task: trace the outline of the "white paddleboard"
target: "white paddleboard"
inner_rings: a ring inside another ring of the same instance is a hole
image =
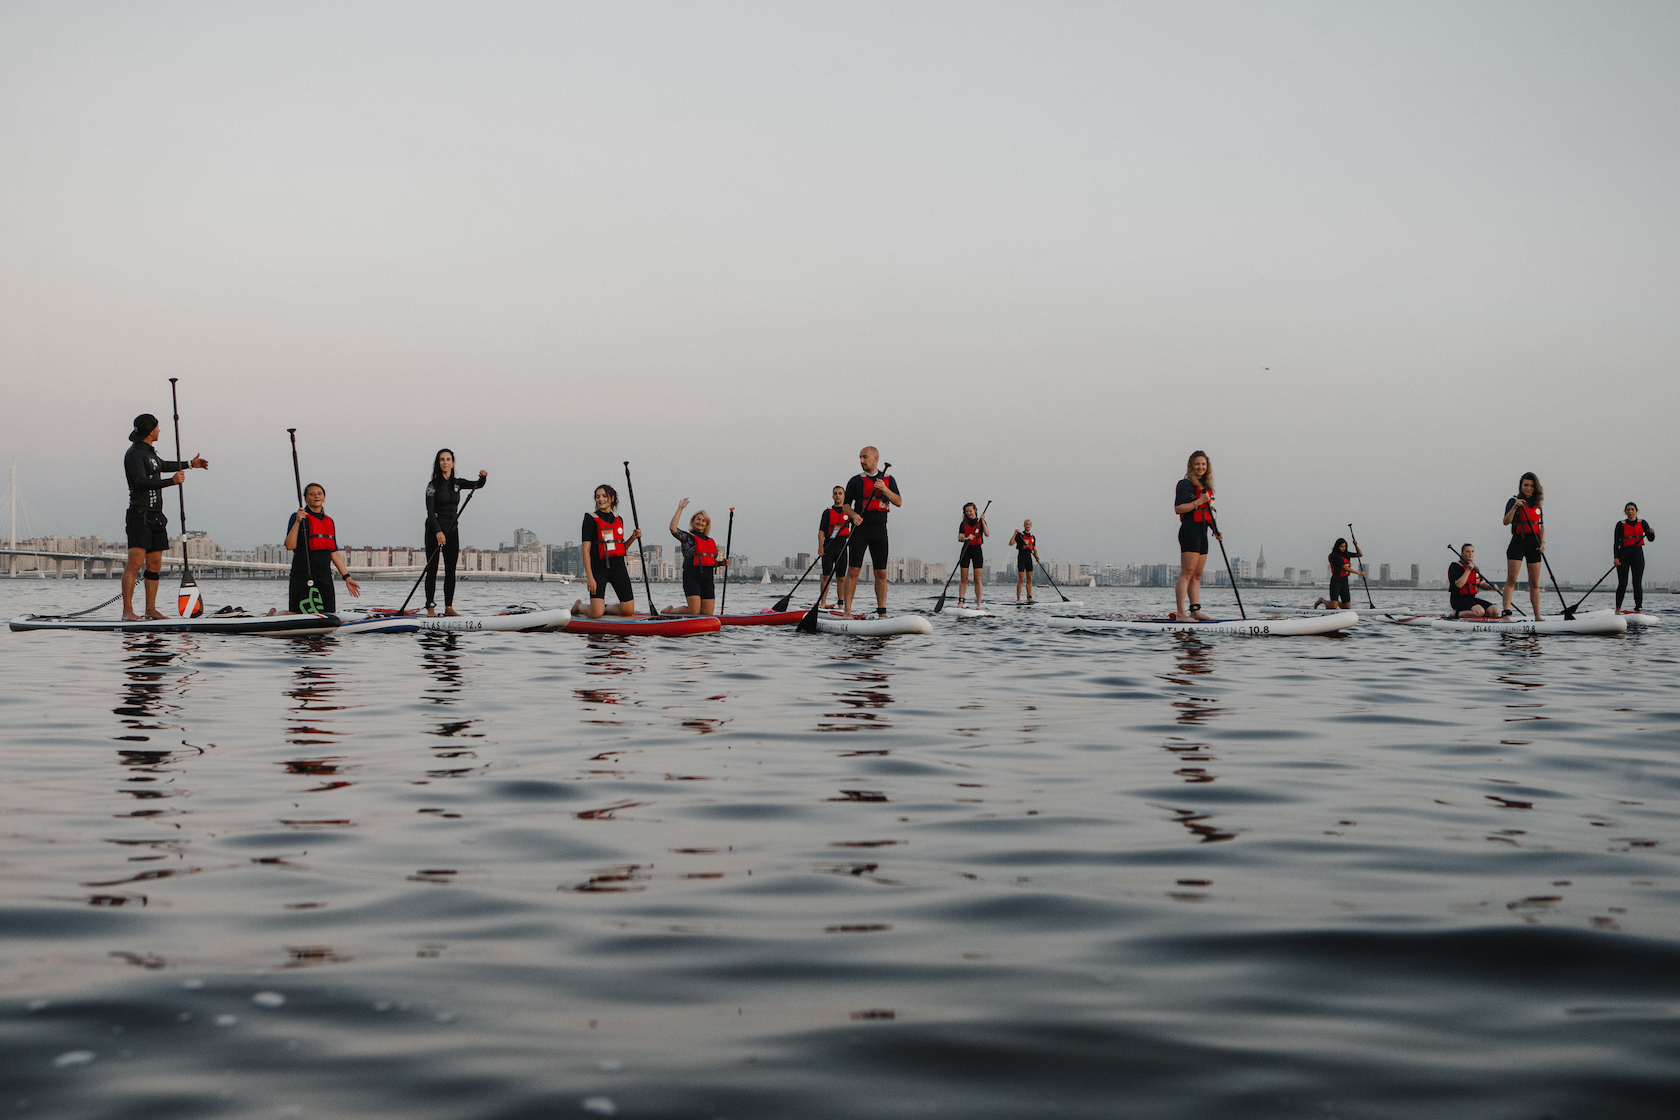
[[[844,618],[836,614],[818,614],[816,621],[819,632],[871,636],[879,636],[909,634],[933,634],[933,628],[929,619],[919,615],[900,615],[884,617],[864,617]]]
[[[361,619],[364,612],[343,612],[339,614],[300,614],[254,615],[242,612],[208,613],[196,618],[172,618],[160,620],[123,621],[118,619],[55,618],[51,616],[24,615],[10,621],[12,631],[56,630],[97,632],[247,634],[298,637],[327,634],[339,628],[344,619]]]
[[[948,606],[941,612],[944,616],[960,619],[968,619],[984,617],[995,617],[993,612],[982,607]]]
[[[1532,619],[1515,616],[1497,619],[1457,619],[1434,616],[1405,618],[1397,617],[1394,621],[1410,624],[1426,624],[1433,629],[1471,633],[1537,634],[1605,634],[1626,632],[1628,625],[1626,618],[1607,612],[1603,614],[1578,615],[1572,620],[1556,617],[1536,622]]]
[[[1170,619],[1159,616],[1053,616],[1048,620],[1052,627],[1074,630],[1137,630],[1191,634],[1226,634],[1256,636],[1293,636],[1325,634],[1354,627],[1360,619],[1355,611],[1324,612],[1317,616],[1274,616],[1246,619],[1218,619],[1206,622]]]

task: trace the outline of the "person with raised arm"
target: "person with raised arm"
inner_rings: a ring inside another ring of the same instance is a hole
[[[606,612],[605,590],[611,585],[618,600],[614,613],[627,617],[635,614],[634,591],[626,560],[628,546],[640,538],[640,529],[626,535],[623,518],[616,513],[619,499],[616,489],[609,484],[602,484],[593,491],[595,510],[584,515],[581,533],[581,546],[584,571],[589,597],[587,609],[581,599],[574,603],[571,613],[599,620]]]
[[[859,572],[866,552],[872,564],[878,615],[884,617],[887,613],[888,579],[886,564],[888,553],[888,514],[891,508],[903,504],[896,480],[879,468],[878,448],[867,446],[858,453],[861,471],[848,482],[845,490],[846,510],[855,522],[849,545],[849,570],[842,582],[842,604],[845,615],[850,616]]]
[[[1190,455],[1185,475],[1176,484],[1174,511],[1180,518],[1178,536],[1181,555],[1181,570],[1175,588],[1177,618],[1210,621],[1210,617],[1202,613],[1199,601],[1201,579],[1208,555],[1208,535],[1213,522],[1214,478],[1209,457],[1199,449]],[[1213,536],[1222,541],[1222,536],[1215,530]]]
[[[451,449],[443,448],[436,453],[431,477],[425,492],[428,555],[425,570],[426,614],[434,617],[436,581],[440,557],[444,567],[444,616],[457,616],[452,604],[456,581],[456,571],[460,549],[458,522],[460,491],[481,489],[487,482],[487,471],[480,470],[476,482],[455,477],[455,457]]]
[[[683,591],[686,599],[686,609],[671,607],[664,613],[676,615],[711,615],[716,613],[715,573],[722,560],[717,542],[708,535],[711,525],[709,514],[703,510],[697,512],[690,518],[688,532],[678,528],[679,517],[689,503],[689,498],[681,499],[670,522],[669,531],[679,544]]]
[[[155,416],[146,412],[134,418],[123,466],[130,498],[125,518],[128,553],[121,584],[124,621],[167,618],[156,607],[163,552],[169,548],[168,519],[163,510],[162,490],[184,483],[186,469],[208,469],[207,461],[198,455],[187,461],[165,461],[157,457],[154,446],[161,433],[161,425]],[[132,605],[135,582],[143,573],[145,588],[145,615],[136,614]]]

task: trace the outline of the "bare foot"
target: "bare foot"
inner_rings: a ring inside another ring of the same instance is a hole
[[[141,621],[143,617],[131,611],[124,611],[122,615],[122,621]]]
[[[431,606],[426,606],[425,611],[427,617],[435,617],[435,609]]]
[[[147,620],[167,620],[167,616],[156,610],[149,610],[144,618]]]
[[[444,617],[459,617],[458,612],[451,606],[446,606],[444,612]]]
[[[571,614],[575,616],[580,616],[585,613],[582,600],[577,598],[571,608]]]
[[[1212,621],[1211,617],[1200,611],[1193,611],[1189,616],[1192,620],[1204,622]]]

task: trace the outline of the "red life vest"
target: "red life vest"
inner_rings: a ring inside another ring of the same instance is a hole
[[[1624,519],[1619,523],[1621,547],[1626,548],[1643,547],[1646,539],[1646,526],[1642,519],[1631,524]]]
[[[875,482],[879,481],[887,484],[890,490],[891,482],[890,476],[881,473],[872,478],[867,475],[858,476],[864,486],[867,496],[862,506],[862,511],[871,512],[878,512],[890,510],[890,504],[884,494],[876,489]]]
[[[1191,511],[1191,519],[1193,523],[1211,523],[1213,519],[1211,504],[1214,494],[1213,489],[1196,486],[1192,500],[1198,499],[1205,494],[1208,499],[1208,504],[1199,507]]]
[[[978,546],[983,544],[984,534],[981,522],[977,520],[971,522],[966,519],[959,525],[959,537],[965,545]]]
[[[604,517],[597,513],[589,514],[596,522],[598,538],[597,547],[597,555],[604,557],[614,557],[627,555],[623,518],[616,515]]]
[[[708,536],[697,534],[692,534],[694,542],[693,566],[709,568],[716,567],[719,559],[717,542]]]
[[[1513,507],[1513,519],[1511,524],[1513,535],[1538,535],[1540,527],[1543,522],[1543,516],[1540,507],[1529,505],[1519,505]]]
[[[1485,587],[1489,590],[1493,590],[1492,585],[1483,585],[1479,572],[1472,568],[1467,567],[1468,575],[1462,587],[1454,586],[1450,588],[1452,593],[1473,596]]]
[[[1031,552],[1035,547],[1035,536],[1018,530],[1016,534],[1018,551],[1025,552]]]
[[[305,512],[302,529],[306,537],[308,551],[337,551],[334,520],[325,514],[317,515]]]
[[[1352,568],[1351,556],[1347,554],[1334,553],[1329,557],[1333,576],[1344,577],[1350,576]]]
[[[839,508],[831,508],[825,512],[826,537],[831,541],[840,538],[849,537],[852,525],[851,518]]]

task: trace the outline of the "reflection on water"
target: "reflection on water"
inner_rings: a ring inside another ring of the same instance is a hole
[[[1374,625],[1333,641],[1068,634],[1025,612],[904,640],[736,631],[695,639],[457,633],[284,641],[159,635],[13,635],[0,802],[9,838],[0,867],[0,1106],[23,1115],[357,1116],[361,1117],[1025,1115],[1174,1117],[1668,1115],[1675,1075],[1672,1008],[1680,1003],[1680,781],[1671,637],[1476,639]],[[1089,590],[1100,610],[1153,606],[1147,594]]]

